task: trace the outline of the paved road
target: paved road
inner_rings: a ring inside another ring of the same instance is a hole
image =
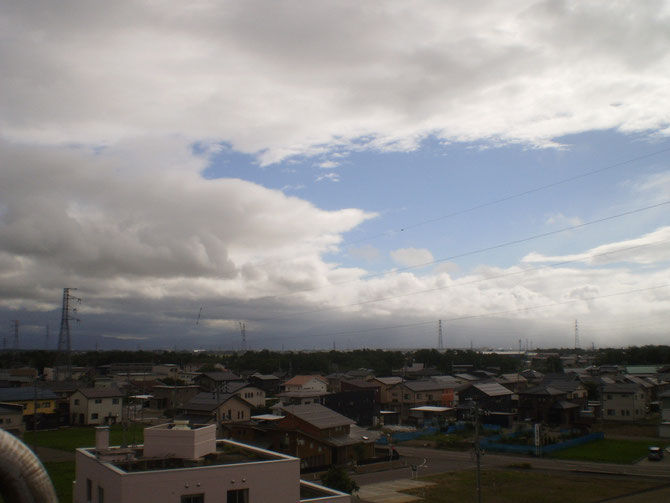
[[[670,456],[660,462],[650,462],[646,460],[634,465],[573,461],[485,453],[482,458],[482,468],[505,467],[520,463],[528,463],[535,469],[573,472],[600,473],[616,476],[626,475],[633,476],[655,477],[670,480]],[[400,446],[396,449],[409,466],[403,468],[381,472],[353,476],[359,485],[363,485],[412,477],[411,464],[418,464],[418,475],[422,476],[472,468],[476,466],[474,454],[469,452],[448,451],[428,448]]]

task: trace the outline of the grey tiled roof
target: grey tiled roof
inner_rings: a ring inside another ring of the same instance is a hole
[[[321,429],[354,424],[356,422],[320,404],[310,404],[308,405],[299,405],[282,407],[283,411],[296,417]]]

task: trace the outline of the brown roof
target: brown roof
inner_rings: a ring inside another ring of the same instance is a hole
[[[313,379],[316,378],[327,384],[327,380],[323,377],[319,375],[297,375],[292,378],[284,383],[284,385],[296,385],[301,386],[307,383]]]
[[[320,429],[354,424],[356,422],[320,404],[310,404],[308,405],[302,405],[286,406],[281,408],[284,412],[292,415]]]

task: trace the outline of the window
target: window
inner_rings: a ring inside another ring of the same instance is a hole
[[[417,393],[416,396],[417,399],[421,399],[422,396],[421,393]]]
[[[95,404],[100,404],[102,403],[102,399],[95,399]]]
[[[98,486],[98,503],[104,503],[104,488],[100,486]]]
[[[47,408],[51,406],[51,402],[43,402],[41,405],[42,408]]]
[[[181,498],[181,503],[204,503],[204,494],[200,494],[182,495]]]
[[[607,400],[612,400],[612,395],[610,394],[607,395]]]
[[[612,416],[615,415],[615,410],[611,409],[607,409],[607,414],[608,416]]]
[[[117,398],[113,398],[112,401],[113,404],[119,404],[119,399]]]
[[[404,394],[403,397],[405,400],[409,400],[409,394]]]
[[[94,420],[98,419],[98,413],[92,413],[91,415],[91,419]]]
[[[249,503],[249,489],[239,489],[237,490],[229,490],[227,493],[227,498],[226,503]]]
[[[78,405],[80,404],[80,400],[79,399],[75,399],[74,401],[74,405]]]
[[[92,499],[92,491],[93,493],[92,486],[92,482],[90,479],[86,479],[86,499],[87,503],[91,503]]]
[[[3,424],[4,423],[4,419],[2,418],[0,418],[0,424]]]

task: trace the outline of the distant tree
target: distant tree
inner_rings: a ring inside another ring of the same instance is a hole
[[[349,494],[359,489],[358,483],[351,479],[347,472],[341,467],[335,466],[331,466],[325,474],[321,476],[321,481],[323,485]]]

